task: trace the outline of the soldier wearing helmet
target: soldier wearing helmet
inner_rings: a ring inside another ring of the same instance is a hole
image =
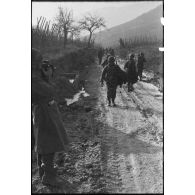
[[[54,76],[54,72],[56,69],[56,67],[51,64],[50,64],[49,60],[43,60],[42,63],[41,67],[42,69],[42,73],[44,73],[43,76],[43,78],[45,74],[48,74],[46,73],[48,71],[52,73],[49,74],[51,78],[52,77]],[[47,71],[45,72],[43,71]]]
[[[108,64],[103,70],[101,77],[101,83],[103,87],[103,83],[105,80],[107,87],[107,94],[108,106],[111,106],[111,101],[114,107],[115,106],[116,106],[115,102],[116,94],[116,90],[118,83],[118,78],[121,70],[118,65],[115,64],[115,58],[112,56],[111,55],[108,59]]]
[[[59,186],[63,185],[64,181],[57,176],[57,171],[54,167],[54,156],[56,152],[60,152],[66,150],[68,146],[68,138],[57,106],[56,99],[56,93],[54,84],[50,80],[52,73],[52,69],[48,61],[42,61],[42,56],[38,50],[32,49],[32,107],[33,123],[33,127],[35,138],[35,150],[37,153],[37,161],[39,173],[40,178],[43,184],[48,184],[54,186]]]
[[[137,82],[137,73],[136,64],[134,59],[135,55],[133,53],[129,55],[129,60],[125,63],[124,68],[126,70],[127,74],[128,88],[128,92],[129,92],[134,90],[133,85],[133,84]]]

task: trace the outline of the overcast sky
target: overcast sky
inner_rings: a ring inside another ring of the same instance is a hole
[[[73,10],[74,19],[79,20],[85,13],[89,12],[97,14],[104,17],[106,21],[107,28],[109,28],[113,26],[118,25],[131,20],[140,15],[152,9],[161,4],[162,4],[162,2],[154,1],[147,1],[145,2],[32,2],[32,23],[34,26],[37,22],[37,17],[43,16],[45,17],[52,22],[58,11],[59,6]],[[115,15],[112,15],[112,11],[113,9],[113,14],[115,14]],[[128,7],[128,10],[124,9]],[[116,17],[116,13],[117,13],[117,17]]]

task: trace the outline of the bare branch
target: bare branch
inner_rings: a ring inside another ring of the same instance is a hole
[[[94,31],[101,28],[102,27],[106,27],[104,18],[94,15],[93,15],[89,13],[86,14],[88,15],[86,15],[79,21],[79,25],[81,29],[89,31],[90,35],[89,34],[88,45],[89,46],[91,41],[92,35]]]

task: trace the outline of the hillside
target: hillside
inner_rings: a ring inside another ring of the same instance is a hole
[[[160,18],[162,17],[163,9],[164,8],[160,5],[154,9],[130,21],[101,32],[96,34],[96,40],[95,38],[96,43],[100,44],[105,47],[117,45],[118,43],[119,38],[123,38],[130,39],[128,38],[147,36],[152,36],[157,37],[157,38],[162,40],[163,34],[162,26],[160,22]]]

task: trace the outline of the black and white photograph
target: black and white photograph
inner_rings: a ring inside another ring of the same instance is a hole
[[[38,194],[91,194],[95,193],[112,194],[164,194],[164,26],[164,1],[31,1],[31,8],[31,149],[31,194]]]

